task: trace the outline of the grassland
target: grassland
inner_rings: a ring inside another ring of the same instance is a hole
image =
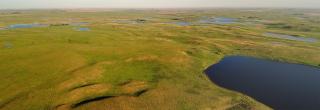
[[[231,110],[250,109],[261,110],[270,108],[244,95],[218,87],[209,80],[203,72],[207,67],[218,62],[223,57],[229,55],[244,55],[276,60],[286,62],[296,63],[320,67],[320,42],[311,43],[278,39],[263,36],[263,32],[276,32],[320,39],[320,15],[315,14],[320,10],[252,9],[210,9],[196,10],[186,9],[184,10],[20,10],[16,11],[8,10],[0,11],[0,27],[5,27],[12,24],[28,24],[32,23],[51,24],[55,25],[44,27],[18,29],[0,30],[0,110],[101,110],[105,109],[112,110],[208,110],[225,109]],[[197,20],[204,16],[218,16],[238,18],[240,23],[223,25],[209,24],[198,24]],[[86,22],[90,23],[80,27],[88,27],[91,31],[76,31],[74,26],[56,24],[67,24],[73,22]],[[181,26],[174,24],[177,20],[195,23],[188,26]],[[134,23],[138,19],[143,19],[143,23]],[[118,22],[119,19],[127,22]]]

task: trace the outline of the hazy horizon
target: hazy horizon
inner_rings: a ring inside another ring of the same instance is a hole
[[[211,8],[220,7],[233,8],[231,7],[238,8],[320,8],[320,0],[107,0],[109,1],[101,0],[28,0],[28,3],[24,0],[0,0],[0,9],[25,9],[58,8]]]

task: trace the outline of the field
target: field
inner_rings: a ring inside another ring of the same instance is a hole
[[[79,9],[75,10],[0,10],[0,110],[100,110],[105,109],[114,110],[210,110],[271,109],[247,96],[221,88],[210,81],[203,72],[207,67],[218,62],[222,57],[230,55],[243,55],[320,67],[320,10],[276,9],[166,9],[133,10],[118,9]],[[280,33],[318,39],[318,42],[305,42],[275,38],[263,36],[267,32]],[[221,17],[236,18],[238,22],[227,24],[217,24],[199,23],[198,20],[206,17]],[[7,29],[8,25],[19,24],[32,24],[34,23],[47,25],[42,27]],[[84,28],[89,29],[84,31],[77,29]],[[183,22],[187,24],[179,25],[179,22]]]

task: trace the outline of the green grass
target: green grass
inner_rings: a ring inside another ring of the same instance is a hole
[[[211,82],[203,72],[207,67],[218,62],[223,57],[229,55],[244,55],[269,59],[286,62],[303,64],[320,67],[320,43],[309,43],[264,37],[263,32],[276,32],[306,36],[320,39],[320,23],[315,23],[320,16],[310,16],[306,14],[317,12],[317,10],[297,10],[293,11],[277,10],[260,10],[263,12],[249,12],[226,9],[194,11],[174,10],[139,10],[135,11],[123,10],[88,12],[61,10],[39,10],[23,11],[19,14],[4,14],[4,11],[0,11],[0,26],[6,26],[11,24],[30,23],[34,22],[51,24],[58,23],[83,22],[91,22],[86,26],[91,30],[86,32],[75,31],[73,26],[55,26],[39,28],[4,30],[0,30],[0,110],[34,110],[69,109],[91,110],[112,109],[138,109],[163,110],[228,109],[232,110],[247,109],[270,109],[264,105],[244,95],[221,88]],[[196,22],[201,16],[223,16],[237,18],[242,22],[246,21],[248,16],[255,16],[259,19],[286,23],[295,26],[301,23],[307,24],[303,27],[311,30],[307,31],[294,28],[287,28],[271,27],[258,22],[253,25],[236,24],[224,25],[205,25],[179,26],[166,22],[174,22],[172,18],[183,18],[191,22]],[[144,24],[129,24],[112,22],[119,19],[143,19],[147,17],[153,17]],[[308,19],[294,19],[293,12],[305,13]],[[89,103],[83,103],[89,100],[102,98],[100,97],[108,97],[101,100],[96,100]],[[2,45],[9,42],[13,47],[7,48]],[[76,104],[82,104],[74,108],[69,108]],[[95,91],[88,93],[84,91]]]

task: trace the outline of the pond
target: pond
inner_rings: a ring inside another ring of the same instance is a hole
[[[192,24],[188,22],[187,22],[174,22],[174,24],[181,26],[188,26]]]
[[[40,24],[34,23],[36,24],[16,24],[10,25],[6,28],[11,29],[25,28],[43,27],[48,27],[49,25],[44,24]]]
[[[296,64],[282,63],[273,61],[241,56],[230,56],[224,58],[217,64],[211,66],[204,71],[210,79],[216,84],[220,86],[225,88],[243,93],[272,108],[282,110],[320,110],[320,69],[318,68],[302,65]]]
[[[235,18],[218,17],[214,17],[212,18],[202,18],[200,21],[200,23],[211,24],[223,24],[221,25],[226,24],[232,24],[237,22],[239,20]]]
[[[75,29],[78,31],[90,31],[90,28],[82,27]]]
[[[263,34],[264,36],[276,38],[290,40],[299,41],[306,42],[310,42],[312,43],[317,42],[317,39],[313,38],[309,38],[301,37],[293,35],[282,34],[276,33],[275,33],[268,32]]]

